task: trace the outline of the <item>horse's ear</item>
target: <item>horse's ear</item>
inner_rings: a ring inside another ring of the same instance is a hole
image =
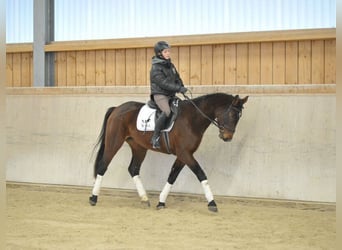
[[[240,101],[239,95],[235,95],[232,103],[233,105],[237,105],[239,103],[239,99]]]
[[[245,104],[247,101],[249,97],[250,96],[248,96],[244,97],[242,100],[241,98],[242,104]]]

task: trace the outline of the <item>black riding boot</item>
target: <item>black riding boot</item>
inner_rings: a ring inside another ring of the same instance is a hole
[[[160,135],[160,131],[164,128],[167,117],[165,113],[163,112],[158,118],[155,124],[155,129],[153,135],[151,139],[151,141],[153,148],[160,148],[160,142],[159,144]]]

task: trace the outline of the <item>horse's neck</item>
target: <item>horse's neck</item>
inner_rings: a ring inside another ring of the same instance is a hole
[[[230,101],[230,99],[228,95],[220,94],[211,94],[213,95],[209,95],[202,99],[199,99],[199,101],[198,105],[202,110],[205,113],[212,119],[218,118],[216,116],[216,114],[218,109],[222,109],[228,106]]]
[[[218,94],[211,94],[213,95],[204,96],[193,100],[194,103],[198,112],[195,112],[196,116],[197,117],[192,117],[191,123],[196,124],[196,129],[201,132],[199,133],[203,133],[216,118],[217,112],[218,109],[222,109],[226,106],[229,101],[228,97],[226,95]],[[193,106],[193,104],[189,103],[189,106]],[[193,109],[192,111],[188,111],[190,112],[194,112]]]

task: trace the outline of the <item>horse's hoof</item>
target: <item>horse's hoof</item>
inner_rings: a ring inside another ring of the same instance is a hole
[[[150,202],[148,199],[147,201],[141,200],[141,204],[146,205],[148,207],[150,207]]]
[[[212,200],[212,201],[208,203],[208,210],[212,212],[218,212],[218,209],[216,204],[214,200]]]
[[[97,199],[98,197],[94,195],[93,194],[90,198],[89,196],[89,202],[91,206],[95,206],[97,202]]]
[[[160,210],[165,208],[166,207],[164,202],[159,202],[157,206],[156,205],[157,210]]]
[[[150,202],[147,196],[146,195],[141,198],[141,203],[147,206],[148,207],[150,207]]]

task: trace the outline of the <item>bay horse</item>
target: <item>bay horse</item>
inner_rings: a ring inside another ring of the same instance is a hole
[[[109,164],[124,142],[128,143],[131,149],[132,155],[131,161],[128,167],[128,171],[132,178],[142,202],[150,206],[149,200],[139,175],[141,166],[148,150],[153,150],[161,153],[172,154],[176,156],[167,180],[167,182],[160,194],[157,209],[165,208],[165,203],[172,186],[183,168],[186,164],[190,168],[202,185],[203,190],[206,198],[209,211],[217,212],[218,210],[205,173],[193,155],[198,148],[201,142],[204,133],[211,123],[219,128],[219,137],[224,141],[230,141],[233,137],[238,122],[242,114],[243,105],[247,102],[248,96],[241,98],[237,94],[235,96],[223,93],[213,93],[192,99],[184,95],[185,99],[180,101],[178,107],[178,116],[169,135],[169,142],[168,146],[161,136],[161,147],[157,149],[152,148],[150,140],[153,132],[138,131],[136,127],[136,122],[138,114],[144,103],[129,101],[118,106],[109,108],[105,115],[101,131],[97,142],[98,150],[94,166],[94,174],[95,182],[92,190],[92,194],[89,198],[89,203],[94,206],[97,202],[103,176],[107,170]]]

